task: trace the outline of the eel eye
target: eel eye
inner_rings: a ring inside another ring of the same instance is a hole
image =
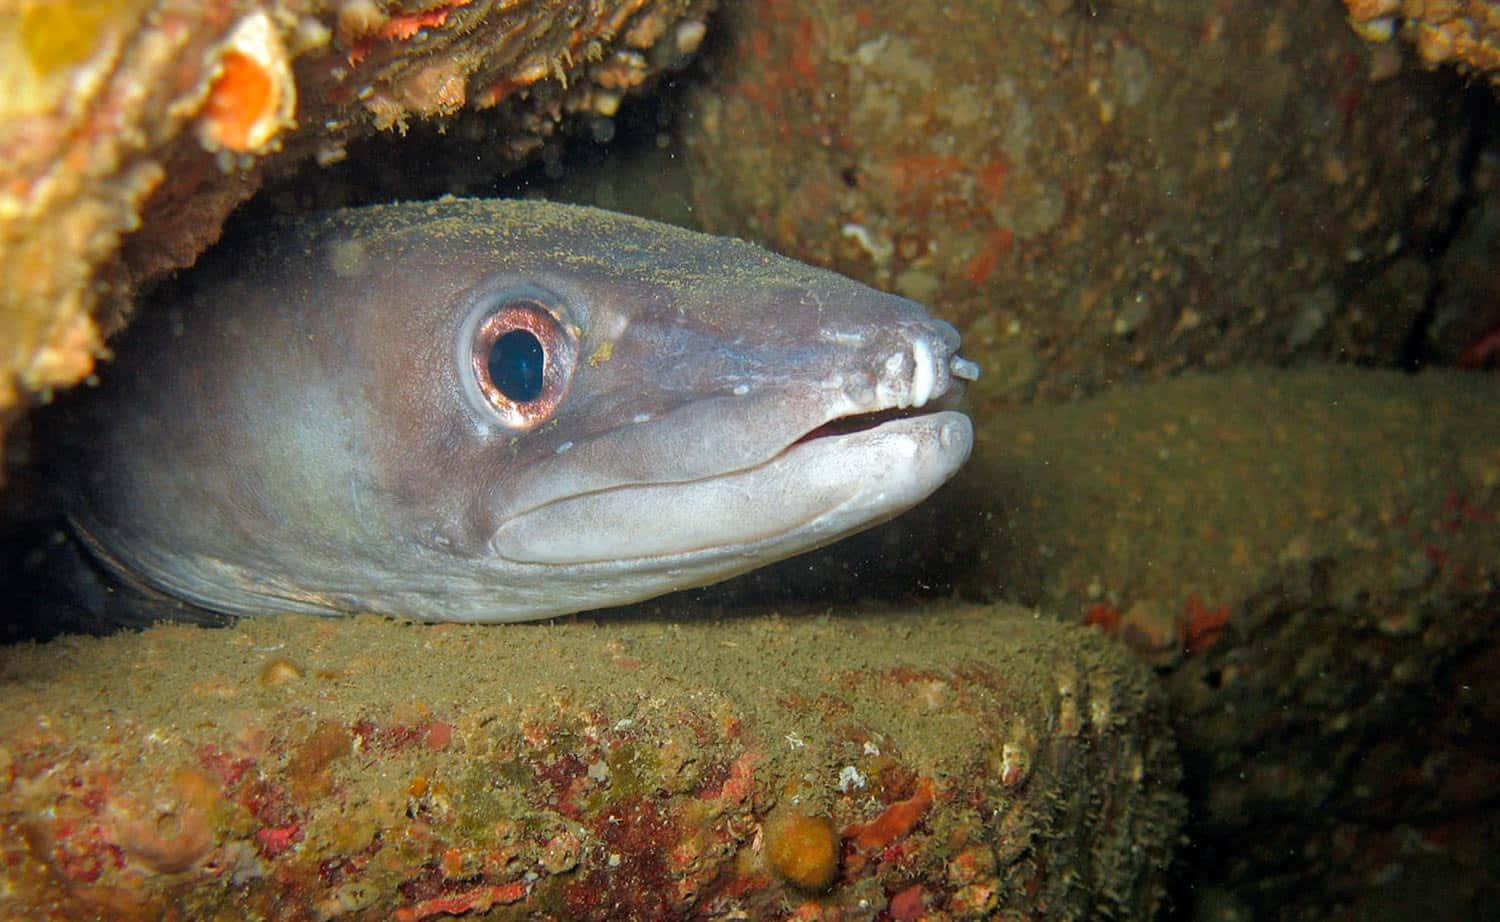
[[[482,396],[507,427],[523,431],[532,429],[551,418],[567,394],[577,357],[577,337],[543,304],[530,298],[506,301],[481,321],[473,335],[471,350],[472,370]]]

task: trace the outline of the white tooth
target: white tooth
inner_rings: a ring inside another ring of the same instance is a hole
[[[907,355],[898,352],[888,356],[884,363],[884,373],[877,382],[876,387],[877,398],[882,406],[904,408],[909,405],[909,382],[903,374]]]
[[[860,372],[855,374],[845,381],[843,392],[846,398],[857,408],[856,412],[862,412],[875,403],[877,396],[870,375]]]
[[[950,371],[954,377],[968,381],[977,381],[980,375],[980,368],[977,363],[954,354],[950,359]]]
[[[912,384],[912,404],[920,409],[931,398],[936,380],[936,371],[931,348],[924,339],[915,339],[912,344],[914,361],[915,365]]]

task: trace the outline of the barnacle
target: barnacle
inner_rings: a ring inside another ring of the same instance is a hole
[[[267,149],[283,129],[293,127],[296,104],[296,90],[286,50],[268,15],[259,9],[241,21],[215,50],[217,60],[199,121],[199,137],[205,148],[214,151],[223,149],[239,153],[258,153]]]

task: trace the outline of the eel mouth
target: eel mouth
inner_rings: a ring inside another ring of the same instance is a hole
[[[957,408],[964,390],[964,382],[976,381],[980,375],[978,364],[955,353],[948,354],[942,363],[945,374],[940,373],[936,357],[930,348],[915,350],[917,370],[908,403],[888,406],[874,410],[848,414],[833,418],[812,429],[791,443],[784,451],[817,439],[846,435],[876,428],[894,420],[917,418]]]
[[[843,436],[874,429],[896,420],[920,418],[952,407],[958,402],[954,399],[929,404],[924,407],[889,408],[881,410],[847,415],[829,420],[806,433],[787,446],[786,451],[814,440]]]
[[[874,429],[896,420],[914,420],[952,409],[957,409],[963,396],[963,387],[952,387],[923,406],[890,406],[865,412],[854,412],[836,417],[807,431],[781,451],[785,452],[808,442]]]

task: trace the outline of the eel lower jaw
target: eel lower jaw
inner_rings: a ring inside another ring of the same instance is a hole
[[[647,570],[689,565],[725,577],[829,542],[889,518],[922,500],[956,472],[972,450],[972,424],[964,414],[929,406],[923,410],[888,410],[839,418],[819,426],[768,459],[753,466],[693,481],[626,485],[557,500],[503,522],[489,542],[495,556],[520,565],[630,567]]]

